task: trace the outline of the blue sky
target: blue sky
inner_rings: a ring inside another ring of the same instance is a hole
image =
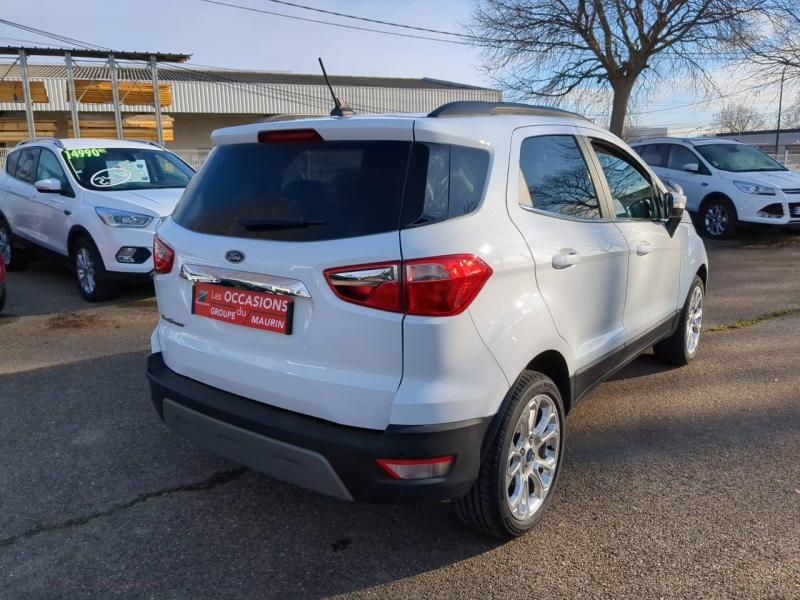
[[[298,21],[206,4],[198,0],[141,0],[134,4],[115,3],[107,0],[30,0],[4,3],[3,18],[116,49],[183,52],[192,54],[193,63],[232,68],[289,71],[301,73],[317,72],[316,56],[322,56],[330,73],[411,77],[425,76],[491,87],[492,81],[481,71],[480,51],[469,46],[395,37]],[[473,5],[473,0],[297,0],[302,4],[380,19],[451,31],[460,31],[469,18]],[[654,111],[637,116],[637,123],[644,125],[672,124],[674,129],[687,132],[707,122],[722,104],[721,100],[697,106],[671,109],[696,100],[689,90],[666,86],[662,93],[634,111]],[[366,26],[371,25],[309,12],[260,0],[228,0],[234,3],[295,15]],[[775,110],[774,93],[766,93],[756,97],[744,93],[734,99],[754,104],[765,114]],[[0,25],[0,44],[17,44],[13,38],[44,42],[43,38]],[[726,92],[741,89],[749,84],[727,82]]]

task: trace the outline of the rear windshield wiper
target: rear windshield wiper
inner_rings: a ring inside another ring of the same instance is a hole
[[[327,222],[323,220],[316,220],[301,218],[297,219],[243,219],[239,220],[239,224],[249,231],[261,231],[279,229],[284,229],[305,228],[311,226],[325,225]]]

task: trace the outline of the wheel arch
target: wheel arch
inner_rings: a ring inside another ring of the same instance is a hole
[[[561,352],[552,349],[541,352],[528,362],[524,369],[517,377],[504,398],[485,435],[482,451],[483,456],[489,444],[495,437],[501,425],[502,421],[511,399],[512,391],[520,377],[528,371],[536,371],[552,379],[561,394],[564,406],[565,416],[569,413],[572,405],[573,386],[567,361]]]
[[[708,271],[707,266],[704,262],[699,268],[695,274],[701,279],[703,283],[703,287],[706,288],[707,286]]]
[[[701,201],[698,208],[698,213],[702,212],[705,206],[710,200],[717,199],[723,199],[728,201],[736,212],[736,207],[734,202],[731,197],[723,192],[719,191],[713,191],[707,194]],[[738,215],[738,211],[736,214]]]
[[[72,257],[74,246],[77,240],[82,237],[87,237],[93,243],[95,243],[91,235],[87,229],[80,225],[75,225],[69,230],[67,245],[68,255]]]

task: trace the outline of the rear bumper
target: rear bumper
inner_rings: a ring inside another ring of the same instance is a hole
[[[147,368],[153,403],[159,415],[169,427],[201,446],[271,476],[329,495],[352,500],[401,504],[438,502],[460,497],[467,493],[478,475],[482,445],[492,417],[429,426],[390,426],[384,431],[348,427],[267,405],[211,387],[176,373],[166,366],[160,352],[149,355]],[[413,481],[391,479],[375,462],[377,458],[431,458],[454,454],[455,460],[447,477]]]

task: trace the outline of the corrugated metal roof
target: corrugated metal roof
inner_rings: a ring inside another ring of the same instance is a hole
[[[209,113],[266,115],[279,114],[327,114],[333,106],[322,76],[272,73],[159,69],[159,80],[172,85],[172,104],[163,110],[167,113]],[[447,102],[458,100],[501,101],[501,91],[433,80],[360,77],[334,77],[332,81],[337,94],[359,113],[418,112],[426,113]],[[58,65],[31,65],[31,78],[44,82],[50,102],[33,104],[36,111],[69,111],[66,89],[66,68]],[[108,72],[105,67],[84,67],[75,68],[75,78],[105,80]],[[125,80],[150,81],[150,70],[125,68]],[[80,112],[110,112],[112,105],[79,103]],[[152,112],[152,106],[124,106],[120,109],[125,112]],[[0,110],[22,110],[22,103],[0,103]],[[13,67],[5,79],[15,79],[19,69]],[[0,66],[0,80],[8,68]]]
[[[159,79],[163,81],[186,81],[203,82],[226,81],[245,83],[309,85],[325,85],[322,75],[259,71],[225,70],[201,69],[186,67],[177,68],[159,67],[158,72]],[[421,89],[462,89],[485,90],[489,89],[459,83],[429,78],[405,78],[354,76],[331,76],[331,80],[334,85],[350,86],[410,88]],[[74,75],[75,79],[87,79],[110,80],[110,72],[106,66],[90,66],[74,64]],[[62,65],[29,65],[29,76],[34,79],[47,78],[66,78],[66,67]],[[125,80],[151,80],[151,74],[149,68],[118,67],[119,78]],[[9,67],[0,66],[0,77],[12,80],[21,80],[21,69],[17,64]]]

